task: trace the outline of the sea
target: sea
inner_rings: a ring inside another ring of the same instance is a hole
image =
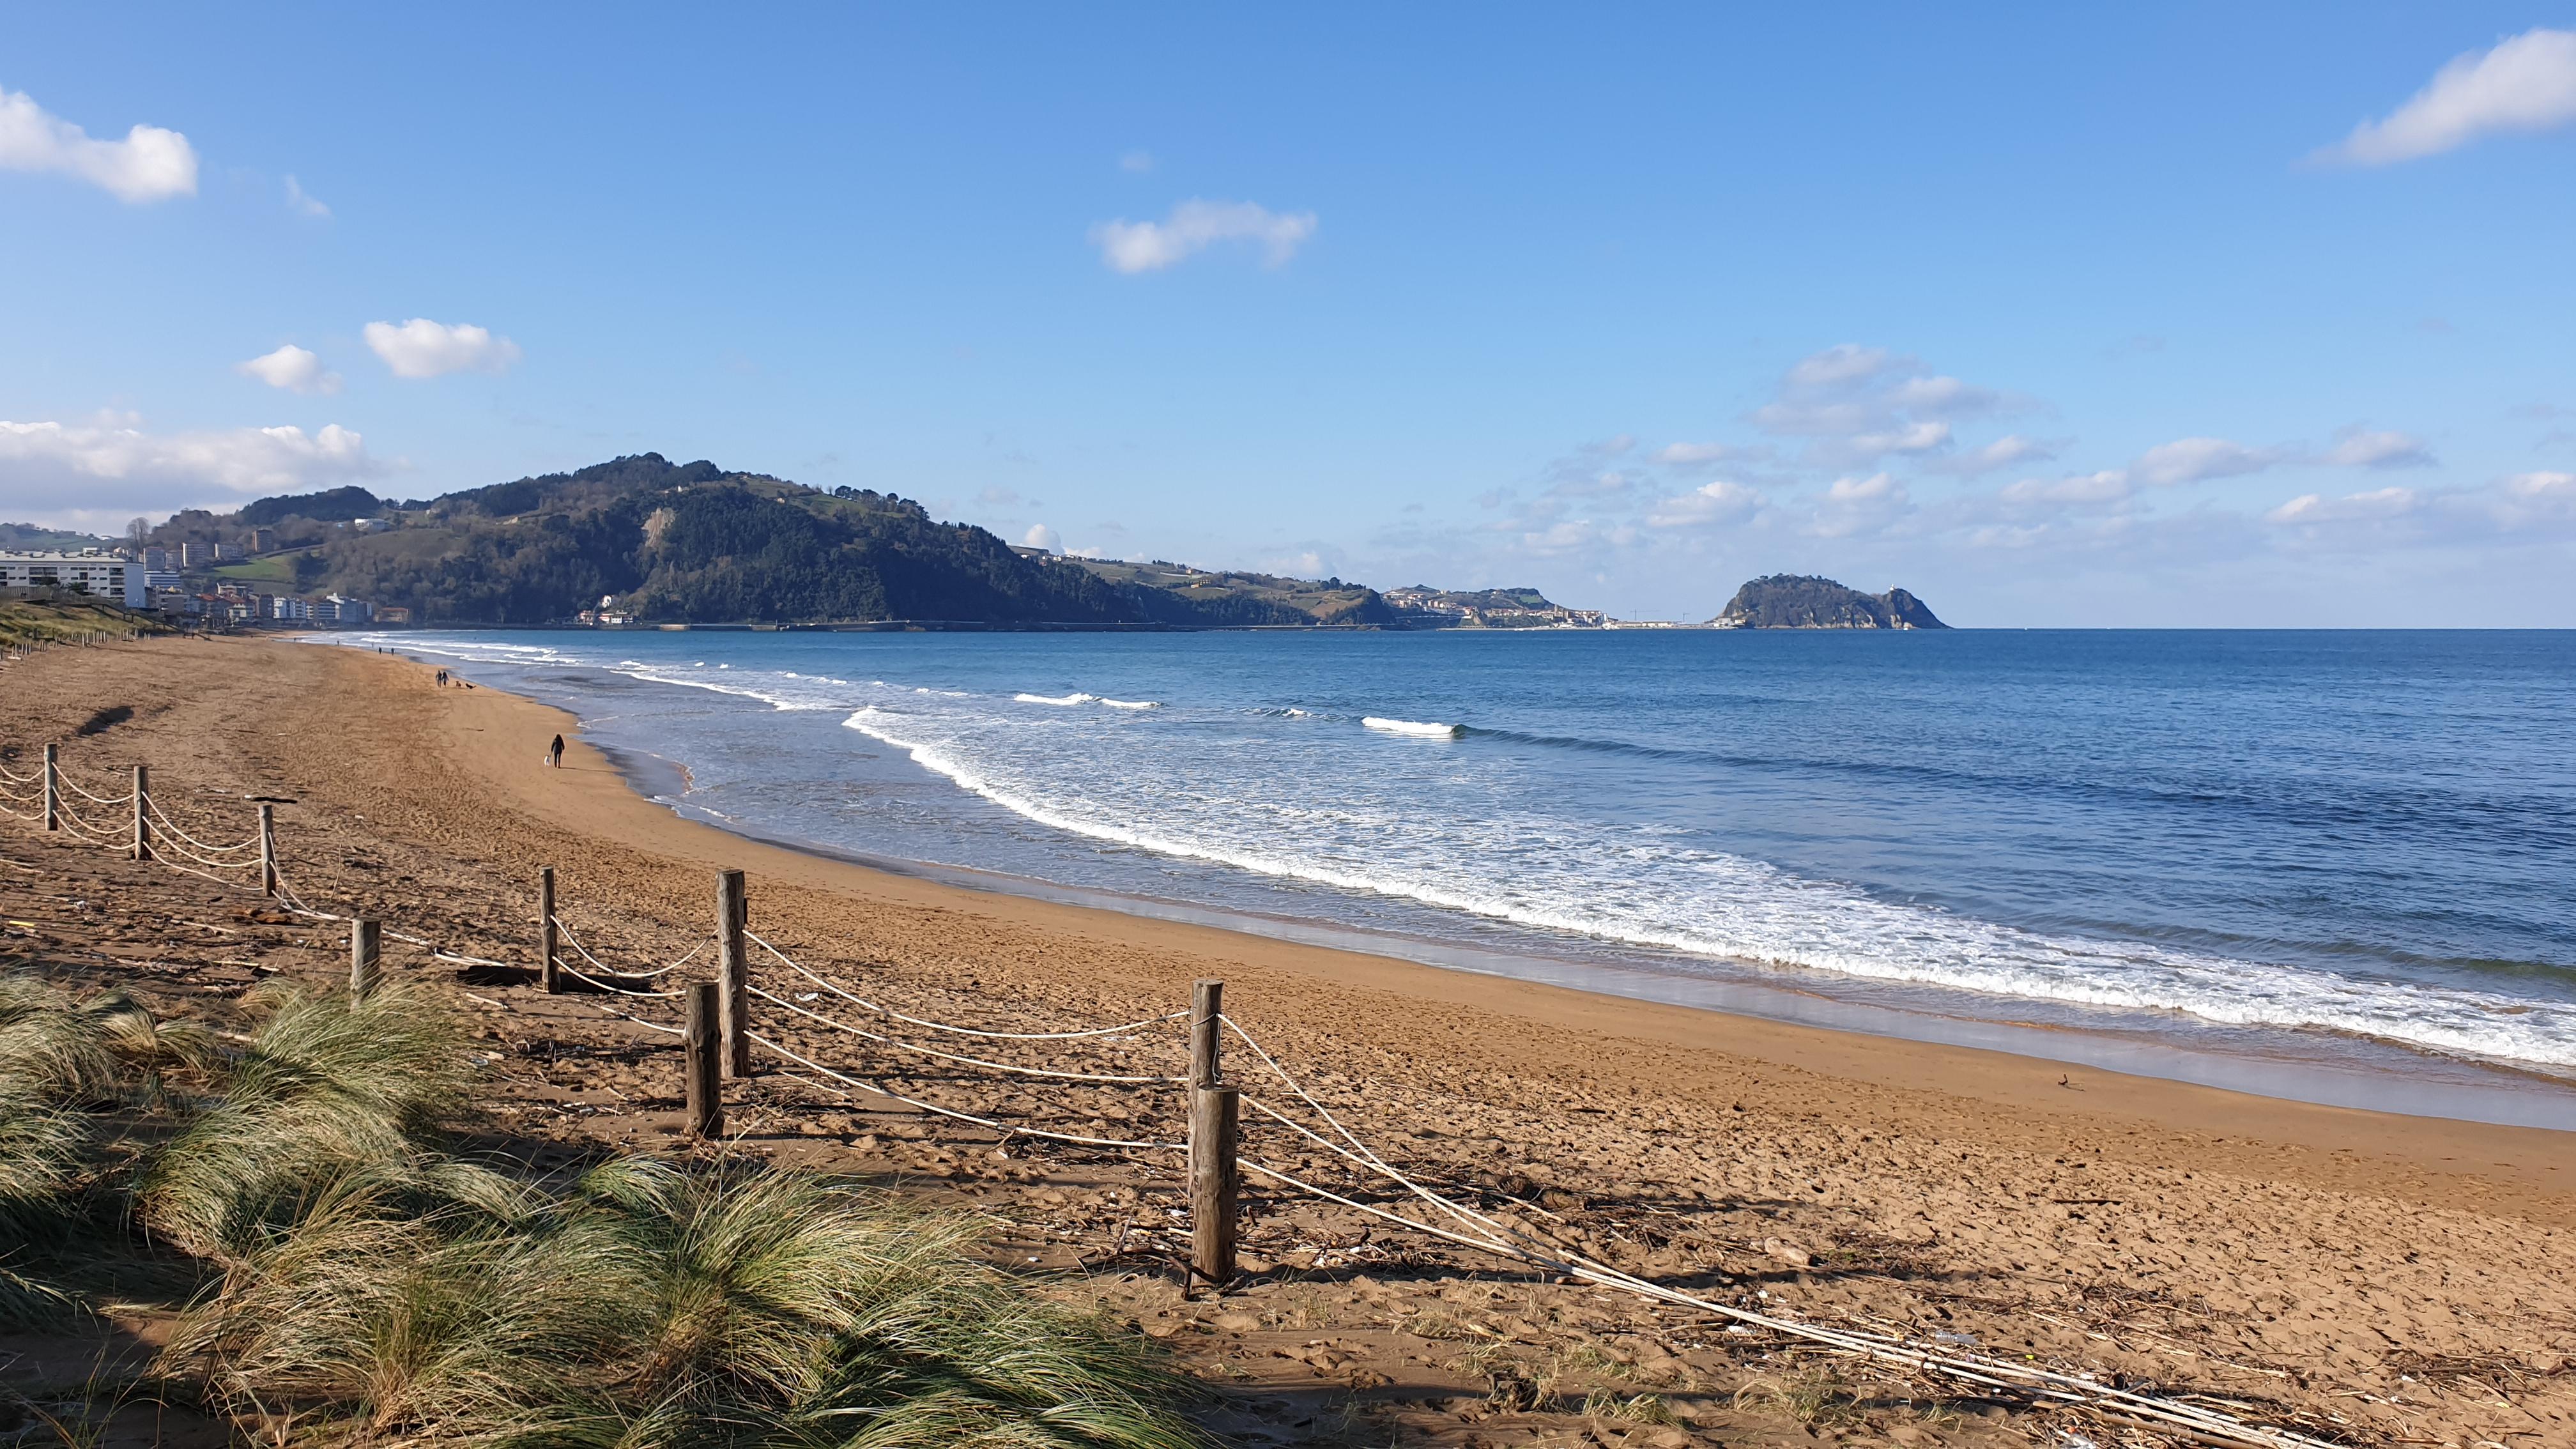
[[[334,638],[398,651],[569,709],[644,791],[676,811],[749,835],[943,880],[1368,950],[1449,968],[2345,1105],[2576,1130],[2576,631],[1559,631],[1078,633],[408,630]]]

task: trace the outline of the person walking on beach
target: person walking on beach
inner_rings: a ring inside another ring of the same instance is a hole
[[[559,768],[561,760],[565,747],[565,742],[562,735],[558,734],[553,737],[549,750],[549,762],[552,767]]]

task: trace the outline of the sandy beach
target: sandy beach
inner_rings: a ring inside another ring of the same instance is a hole
[[[561,712],[494,690],[437,687],[432,669],[397,657],[271,640],[214,639],[50,651],[0,669],[0,758],[23,772],[47,742],[101,794],[141,762],[182,824],[225,840],[245,833],[252,795],[277,797],[285,873],[304,901],[504,962],[532,960],[537,871],[557,870],[560,914],[599,959],[619,968],[676,961],[707,935],[717,869],[747,872],[753,929],[791,958],[916,1015],[1027,1032],[1143,1019],[1184,1007],[1194,978],[1223,978],[1230,1012],[1359,1135],[1407,1169],[1469,1192],[1551,1240],[1700,1295],[2207,1396],[2252,1420],[2363,1443],[2576,1444],[2576,1135],[2298,1104],[1994,1053],[1806,1028],[1564,990],[893,875],[736,837],[644,800]],[[1230,1394],[1211,1425],[1245,1442],[1598,1443],[2004,1443],[2140,1432],[2058,1411],[2028,1414],[1583,1285],[1540,1283],[1515,1266],[1311,1200],[1259,1190],[1244,1233],[1253,1276],[1223,1296],[1181,1294],[1176,1158],[1036,1144],[905,1109],[797,1071],[733,1089],[734,1149],[906,1183],[1003,1221],[992,1251],[1112,1303]],[[343,971],[339,928],[265,908],[251,892],[56,840],[0,821],[8,958],[218,1013],[260,974]],[[674,1022],[668,999],[559,995],[398,951],[393,967],[447,978],[497,1046],[491,1105],[515,1151],[566,1153],[675,1144],[680,1076],[669,1038],[614,1013]],[[980,1116],[1083,1135],[1161,1139],[1178,1125],[1168,1089],[1007,1077],[894,1053],[758,1001],[755,1027],[789,1050]],[[1117,1052],[1086,1042],[1010,1046],[1011,1061],[1051,1070],[1148,1059],[1176,1071],[1181,1038],[1166,1022]],[[1255,1121],[1247,1153],[1348,1183],[1314,1147]],[[1620,1420],[1604,1406],[1646,1392],[1671,1403],[1673,1423]],[[754,982],[789,1001],[817,989],[765,957]],[[1556,1387],[1536,1408],[1512,1398],[1516,1381]],[[556,731],[572,742],[560,770],[541,758]],[[1259,1065],[1237,1049],[1229,1070],[1254,1086]],[[1814,1413],[1794,1387],[1834,1384]]]

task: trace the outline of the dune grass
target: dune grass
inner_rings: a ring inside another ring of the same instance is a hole
[[[1054,1301],[973,1257],[978,1221],[909,1207],[876,1191],[747,1161],[624,1158],[552,1186],[451,1150],[470,1084],[463,1026],[428,993],[394,982],[362,1003],[270,985],[251,999],[262,1018],[247,1039],[228,1043],[110,996],[84,1002],[14,979],[0,991],[0,1235],[51,1234],[64,1245],[122,1234],[123,1251],[182,1255],[208,1278],[158,1361],[159,1381],[288,1444],[723,1447],[1177,1449],[1206,1442],[1179,1412],[1188,1388],[1141,1334]],[[31,1259],[23,1273],[0,1255],[0,1315],[32,1322],[74,1300]]]

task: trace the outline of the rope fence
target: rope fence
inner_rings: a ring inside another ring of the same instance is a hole
[[[674,961],[631,972],[608,966],[556,913],[554,871],[540,877],[536,982],[552,993],[565,975],[611,998],[592,1003],[609,1016],[682,1041],[690,1130],[706,1138],[722,1132],[721,1078],[750,1079],[755,1047],[772,1059],[771,1073],[844,1100],[863,1093],[994,1133],[1109,1151],[1186,1154],[1194,1273],[1219,1285],[1234,1277],[1239,1183],[1247,1172],[1283,1190],[1555,1277],[1694,1311],[1912,1373],[2043,1402],[2077,1406],[2121,1423],[2240,1449],[2329,1449],[2325,1442],[2183,1400],[2116,1386],[2090,1377],[1762,1312],[1685,1292],[1539,1240],[1518,1225],[1390,1163],[1236,1018],[1222,1010],[1222,982],[1200,981],[1190,1007],[1111,1026],[1019,1031],[940,1021],[895,1010],[814,969],[748,928],[741,872],[719,873],[716,930]],[[451,964],[525,971],[509,963],[450,950],[429,938],[383,929],[375,919],[315,909],[280,869],[269,807],[250,841],[215,846],[178,825],[154,799],[143,768],[124,797],[99,796],[60,772],[51,747],[39,775],[0,770],[0,811],[96,845],[124,844],[64,801],[62,785],[98,806],[132,805],[134,856],[213,881],[236,883],[166,857],[164,851],[214,870],[258,869],[262,889],[294,916],[349,924],[353,992],[363,993],[375,978],[378,936],[389,937]],[[918,1057],[958,1070],[957,1080],[1043,1081],[1181,1098],[1187,1133],[1131,1137],[1055,1130],[897,1088],[904,1071],[869,1070],[751,1029],[753,1000],[889,1062]],[[996,1043],[1068,1043],[1111,1062],[1173,1050],[1155,1029],[1188,1021],[1188,1071],[1063,1069],[947,1050],[847,1021],[753,982],[745,942],[816,990],[889,1024]],[[1242,1150],[1240,1108],[1250,1107],[1261,1133],[1313,1148],[1368,1187],[1327,1184]],[[1282,1089],[1277,1101],[1248,1093],[1223,1075],[1219,1046],[1229,1035],[1260,1065],[1259,1078]],[[611,1003],[685,998],[685,1025],[667,1025]],[[713,978],[637,988],[679,973],[714,944]],[[561,955],[563,945],[599,974],[583,971]],[[1364,1200],[1364,1191],[1393,1196],[1394,1204]]]

